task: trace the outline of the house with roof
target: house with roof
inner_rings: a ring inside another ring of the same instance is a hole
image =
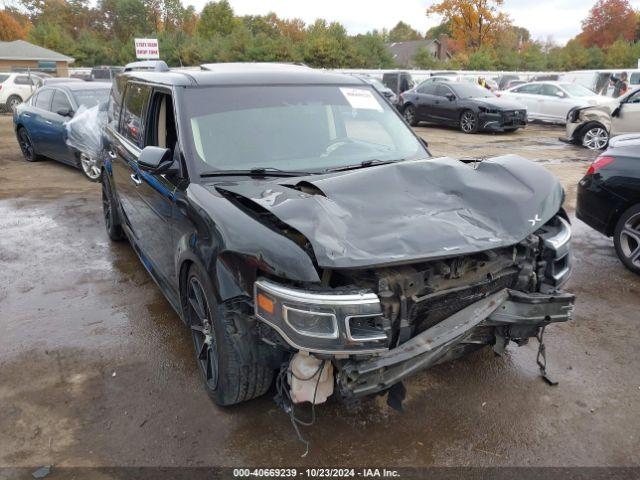
[[[451,55],[447,48],[447,38],[445,34],[438,38],[412,41],[396,42],[386,45],[387,51],[390,53],[398,67],[405,68],[413,68],[413,57],[422,47],[432,54],[435,59],[444,60],[450,59]]]
[[[62,77],[68,76],[68,72],[69,64],[74,62],[74,58],[59,53],[30,43],[23,40],[16,40],[12,41],[0,41],[0,72],[33,71],[38,71]]]

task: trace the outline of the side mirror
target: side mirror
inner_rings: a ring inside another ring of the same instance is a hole
[[[449,93],[445,96],[450,100],[448,101],[453,101],[457,98],[456,97],[453,93]]]
[[[70,109],[66,108],[62,108],[57,111],[57,114],[64,117],[73,117],[74,113],[74,111]]]
[[[146,146],[141,152],[137,161],[138,165],[142,170],[157,174],[164,173],[168,171],[173,165],[172,151],[170,149],[152,146]]]
[[[558,91],[555,93],[555,97],[556,96],[560,98],[564,98],[565,96],[564,92],[560,91]]]
[[[618,117],[622,108],[623,103],[621,103],[612,111],[611,116],[612,117]]]

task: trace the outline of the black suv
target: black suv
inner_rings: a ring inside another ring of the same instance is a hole
[[[425,144],[372,86],[358,78],[289,65],[226,64],[201,72],[127,72],[118,76],[112,89],[105,135],[105,161],[102,174],[104,216],[109,236],[114,240],[127,239],[193,335],[195,354],[211,398],[220,405],[234,404],[266,393],[279,369],[291,385],[293,401],[322,401],[336,389],[341,397],[352,399],[389,389],[414,372],[461,355],[482,345],[492,345],[499,354],[511,339],[520,345],[550,323],[569,320],[574,297],[559,290],[570,274],[570,225],[562,207],[564,193],[558,181],[546,170],[516,156],[505,156],[474,163],[430,156]]]

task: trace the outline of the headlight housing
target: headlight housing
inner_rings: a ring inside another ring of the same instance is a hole
[[[254,301],[256,317],[272,327],[294,348],[313,352],[338,354],[345,353],[370,353],[388,350],[390,323],[383,317],[379,298],[375,293],[366,291],[350,292],[316,291],[296,289],[262,278],[256,281],[254,287]]]

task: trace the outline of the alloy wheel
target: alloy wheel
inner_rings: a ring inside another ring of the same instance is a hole
[[[9,102],[9,106],[12,112],[14,112],[20,103],[22,103],[21,100],[15,97],[12,97]]]
[[[620,247],[623,255],[636,267],[640,268],[640,213],[637,213],[629,218],[625,223],[623,228],[620,232]]]
[[[202,373],[209,388],[215,391],[218,381],[218,374],[217,347],[213,330],[209,307],[201,284],[196,277],[192,277],[189,281],[188,299],[189,315],[190,324],[196,352],[197,360]]]
[[[90,158],[89,156],[84,153],[83,152],[80,156],[81,167],[86,176],[93,181],[97,180],[100,176],[100,170],[97,166],[95,161]]]
[[[595,127],[590,129],[584,134],[583,139],[583,146],[589,149],[594,150],[600,150],[606,147],[609,139],[608,134],[604,128],[600,127]]]
[[[409,107],[407,107],[404,111],[404,116],[406,121],[411,125],[414,123],[415,119],[415,114],[413,108]]]
[[[463,113],[461,120],[461,129],[466,133],[472,132],[475,128],[476,122],[475,114],[474,116],[473,112],[468,111]]]
[[[34,159],[35,155],[34,149],[28,134],[24,128],[21,128],[18,133],[20,147],[23,154],[28,161],[32,161]]]

